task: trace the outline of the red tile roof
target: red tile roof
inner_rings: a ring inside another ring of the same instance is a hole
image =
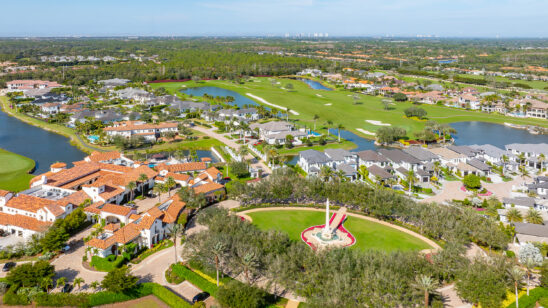
[[[12,215],[4,213],[0,213],[0,225],[9,226],[9,225],[18,227],[39,232],[45,231],[51,224],[50,222],[40,221],[34,218],[22,215],[16,214],[17,215]]]

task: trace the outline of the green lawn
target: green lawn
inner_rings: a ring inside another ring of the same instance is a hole
[[[345,228],[355,236],[357,242],[351,247],[362,249],[372,249],[389,251],[402,250],[419,250],[432,248],[428,244],[417,238],[395,229],[378,223],[349,216],[344,224]],[[273,229],[287,232],[291,239],[298,241],[301,240],[300,236],[302,231],[311,226],[324,224],[325,216],[325,212],[300,210],[296,210],[286,211],[282,210],[280,211],[270,211],[254,212],[246,214],[253,218],[253,223],[262,229]]]
[[[236,84],[229,81],[217,80],[198,82],[191,81],[183,83],[154,83],[151,87],[165,87],[170,93],[175,93],[182,89],[183,84],[188,87],[205,86],[215,86],[235,91],[245,96],[249,93],[264,99],[271,103],[286,107],[299,113],[299,115],[289,115],[293,119],[297,119],[300,124],[313,128],[314,122],[313,118],[316,113],[319,117],[317,123],[318,131],[322,126],[324,130],[328,119],[334,123],[332,127],[342,124],[348,129],[367,138],[372,138],[355,130],[359,128],[374,132],[380,127],[365,121],[374,120],[405,128],[409,135],[424,128],[425,122],[405,118],[403,110],[414,105],[409,102],[399,102],[393,105],[391,110],[384,110],[380,97],[361,95],[358,104],[354,104],[353,93],[345,90],[328,91],[311,89],[308,85],[301,81],[285,79],[276,79],[282,84],[274,86],[267,80],[271,78],[254,78],[255,82],[247,82],[243,84]],[[457,109],[434,105],[421,105],[428,113],[428,118],[443,123],[448,123],[466,121],[479,121],[497,123],[501,124],[505,122],[520,124],[537,125],[547,127],[548,121],[539,119],[521,119],[492,114]],[[295,89],[290,92],[281,88],[290,82]]]
[[[29,188],[29,182],[34,176],[28,173],[30,171],[35,167],[35,163],[32,159],[4,150],[0,148],[0,189],[2,189],[17,192]]]

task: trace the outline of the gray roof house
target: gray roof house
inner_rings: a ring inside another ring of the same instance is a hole
[[[421,161],[414,157],[398,149],[379,149],[379,153],[384,156],[391,161],[395,168],[402,167],[406,169],[416,169],[420,164],[421,166]]]
[[[307,150],[299,152],[299,159],[297,164],[306,172],[310,175],[317,175],[322,166],[328,165],[327,166],[331,167],[332,160],[326,155],[322,152],[316,150]]]
[[[482,145],[470,145],[470,147],[474,149],[479,151],[478,155],[493,163],[497,163],[501,161],[503,156],[506,155],[508,156],[506,151],[490,144],[486,144]]]
[[[470,165],[478,169],[487,175],[490,172],[491,168],[490,166],[480,160],[476,158],[474,158],[466,162]]]
[[[530,197],[515,197],[513,198],[503,198],[503,202],[502,200],[503,205],[507,208],[511,208],[513,204],[515,207],[528,208],[534,208],[535,206],[535,199]]]
[[[389,160],[385,157],[372,150],[366,150],[358,152],[357,153],[358,157],[359,165],[364,165],[368,167],[372,165],[377,165],[380,167],[384,167],[388,164]]]
[[[342,149],[326,149],[324,152],[336,165],[341,164],[345,164],[351,166],[355,171],[357,168],[357,155],[346,150]]]
[[[170,108],[179,110],[182,113],[201,111],[205,111],[210,110],[211,107],[209,103],[205,102],[182,101],[177,101],[173,103],[172,103],[170,107]]]
[[[431,152],[423,149],[424,148],[418,147],[411,147],[403,149],[404,152],[414,157],[422,162],[431,162],[439,160],[439,157]]]
[[[468,146],[462,146],[451,145],[447,146],[448,149],[460,154],[470,157],[475,157],[478,152],[478,150]]]
[[[514,224],[517,238],[521,243],[530,242],[537,242],[548,243],[548,224],[541,225],[515,222]]]
[[[369,174],[369,178],[374,181],[375,181],[378,176],[383,181],[391,178],[395,178],[395,176],[388,172],[384,169],[376,165],[371,165],[373,166],[368,167]]]

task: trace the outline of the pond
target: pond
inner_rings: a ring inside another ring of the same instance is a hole
[[[36,164],[35,174],[43,173],[49,170],[50,165],[58,161],[64,162],[69,164],[75,161],[82,160],[87,154],[70,144],[69,140],[65,137],[25,123],[7,114],[0,110],[0,148],[25,156],[34,160]]]
[[[299,80],[309,85],[310,88],[317,90],[323,90],[332,91],[332,89],[327,87],[320,83],[320,82],[304,78],[300,78],[296,80]]]
[[[491,144],[504,150],[506,144],[517,143],[531,143],[535,144],[542,143],[548,143],[548,135],[535,135],[531,134],[526,130],[518,129],[499,124],[472,121],[470,122],[460,122],[449,124],[458,131],[454,137],[456,145]]]
[[[205,94],[215,97],[219,96],[220,97],[225,97],[230,96],[234,97],[234,101],[232,104],[236,105],[241,108],[245,105],[259,106],[259,104],[252,100],[252,99],[242,95],[234,91],[212,86],[205,86],[201,87],[196,87],[186,88],[179,91],[188,95],[198,96],[202,96]]]
[[[467,122],[460,122],[449,124],[459,132],[454,137],[456,145],[490,144],[505,150],[505,145],[513,143],[530,143],[534,144],[543,143],[548,143],[548,135],[534,135],[525,130],[513,128],[504,125],[482,122],[471,121]],[[355,143],[357,147],[349,151],[356,152],[367,150],[375,150],[379,147],[376,147],[373,140],[370,140],[345,130],[341,130],[341,137]],[[298,161],[298,155],[292,157],[288,164],[295,165]],[[337,129],[329,129],[330,135],[338,136]]]

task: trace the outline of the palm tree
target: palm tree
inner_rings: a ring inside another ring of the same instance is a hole
[[[328,120],[326,121],[327,129],[327,135],[329,135],[330,131],[329,133],[330,128],[333,124],[333,121],[332,120]]]
[[[529,177],[529,173],[525,166],[519,166],[519,171],[521,176],[524,177]]]
[[[441,162],[439,161],[435,161],[433,164],[434,168],[433,166],[434,173],[436,174],[436,178],[438,179],[439,182],[439,174],[441,170]]]
[[[521,222],[524,220],[520,211],[514,208],[511,209],[509,209],[506,213],[507,220],[510,222]]]
[[[286,121],[289,121],[289,118],[290,108],[287,108],[286,111]]]
[[[127,184],[127,187],[130,191],[130,200],[133,200],[134,198],[134,191],[137,186],[135,182],[133,181],[132,181]]]
[[[538,161],[540,164],[540,168],[542,172],[543,166],[544,161],[546,161],[546,157],[542,152],[538,157]]]
[[[238,262],[241,268],[242,268],[247,282],[250,283],[251,281],[250,282],[249,272],[255,268],[257,268],[259,264],[258,258],[254,252],[246,252],[239,256],[238,261]]]
[[[315,113],[313,118],[314,122],[314,130],[316,130],[316,123],[317,121],[320,117],[316,114]]]
[[[429,304],[429,299],[430,293],[434,291],[437,287],[437,283],[432,277],[424,275],[420,275],[415,278],[415,282],[414,286],[418,289],[422,290],[424,293],[424,300],[425,308],[428,308]]]
[[[182,232],[184,229],[182,225],[178,223],[174,223],[171,227],[169,231],[171,236],[173,236],[174,249],[175,259],[175,263],[177,263],[177,236],[182,233]]]
[[[170,195],[172,188],[176,186],[177,184],[174,179],[174,178],[170,176],[166,180],[165,185],[168,191],[168,195],[170,198]]]
[[[544,220],[541,213],[533,208],[530,208],[527,213],[525,217],[525,219],[528,223],[535,224],[543,224]]]
[[[141,190],[143,199],[144,197],[144,188],[145,184],[148,180],[148,178],[146,174],[142,173],[139,176],[138,180],[141,184]]]
[[[240,146],[240,148],[238,150],[238,154],[241,158],[243,162],[245,160],[245,156],[248,154],[249,150],[250,149],[246,146]]]
[[[161,194],[164,190],[164,185],[160,183],[156,183],[153,189],[154,192],[158,195],[159,201],[160,203],[161,201]]]
[[[527,286],[527,296],[529,296],[529,294],[530,280],[533,269],[538,265],[533,259],[533,258],[530,257],[525,260],[524,264],[526,268]]]
[[[57,288],[59,287],[63,287],[66,283],[66,277],[61,277],[59,278],[58,278],[56,282],[56,286]]]
[[[525,154],[523,153],[521,153],[517,155],[517,157],[519,160],[519,165],[521,166],[525,161]]]
[[[80,277],[76,277],[73,282],[73,283],[75,283],[73,284],[78,286],[78,290],[80,290],[82,282],[83,283],[85,283],[84,279]]]
[[[516,266],[512,267],[508,272],[508,274],[513,282],[514,282],[515,294],[515,298],[516,308],[519,308],[519,304],[518,289],[522,281],[523,277],[525,273],[524,272],[520,267],[516,265]]]
[[[407,180],[409,188],[409,193],[411,193],[413,187],[416,181],[414,171],[410,170],[409,169],[407,176]]]
[[[90,283],[90,287],[95,291],[99,288],[100,284],[98,281],[94,281]]]
[[[339,170],[335,172],[335,175],[340,182],[342,182],[346,181],[346,178],[344,172],[341,170]]]
[[[362,180],[366,180],[364,179],[368,177],[369,172],[366,166],[365,165],[361,165],[358,170],[359,175],[360,175]]]
[[[245,122],[241,121],[240,125],[239,123],[240,134],[244,144],[245,144],[245,132],[249,130],[249,125]]]
[[[321,167],[320,170],[319,174],[321,179],[325,180],[323,181],[328,181],[333,175],[333,170],[328,166],[325,165]]]
[[[225,257],[226,253],[226,246],[223,242],[219,241],[213,247],[211,251],[214,256],[215,259],[216,275],[217,286],[219,286],[219,268],[221,260]]]
[[[504,172],[506,168],[506,165],[509,161],[509,159],[507,155],[503,155],[501,158],[501,159],[503,163],[501,175],[504,177]]]
[[[41,280],[40,285],[41,287],[46,290],[46,293],[49,293],[49,289],[53,286],[53,281],[51,277],[45,277]]]
[[[338,141],[340,144],[340,133],[341,129],[342,129],[346,128],[341,124],[340,123],[337,127],[338,133]]]

